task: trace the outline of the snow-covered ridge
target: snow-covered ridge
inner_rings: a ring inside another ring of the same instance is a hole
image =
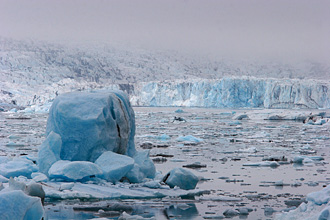
[[[134,88],[133,94],[131,94],[131,104],[141,106],[179,106],[202,107],[233,108],[330,108],[330,81],[306,80],[278,79],[263,79],[244,77],[238,78],[235,77],[231,78],[224,78],[217,80],[208,80],[168,82],[153,82],[136,84]]]

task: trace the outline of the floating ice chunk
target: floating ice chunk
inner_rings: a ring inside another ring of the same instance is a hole
[[[35,172],[37,173],[33,173],[32,172],[31,177],[35,182],[46,182],[48,181],[48,177],[44,174],[39,172]]]
[[[137,215],[130,215],[128,214],[124,211],[120,216],[118,219],[119,220],[156,220],[156,218],[155,217],[145,218],[141,216]]]
[[[49,178],[52,179],[60,179],[66,181],[83,181],[90,180],[90,178],[98,176],[102,176],[102,172],[101,168],[97,165],[91,162],[85,161],[75,161],[71,162],[71,161],[60,160],[53,164],[49,170]]]
[[[189,142],[198,143],[203,142],[203,139],[197,138],[191,135],[186,135],[188,136],[181,136],[176,139],[178,142]]]
[[[16,113],[18,111],[17,108],[14,108],[9,111],[10,112]]]
[[[267,118],[265,119],[268,120],[284,120],[287,118],[285,116],[279,115],[271,115]]]
[[[83,199],[87,200],[102,199],[146,199],[170,197],[180,197],[189,195],[192,196],[199,196],[205,193],[209,193],[208,190],[193,189],[195,190],[184,190],[178,188],[174,190],[169,188],[167,185],[157,189],[142,187],[142,184],[135,184],[133,188],[127,184],[120,183],[113,185],[109,183],[100,185],[96,184],[89,184],[77,182],[73,186],[72,190],[68,190],[60,191],[59,188],[62,183],[49,181],[44,188],[46,193],[46,197],[53,200],[72,199]]]
[[[49,134],[53,131],[61,136],[62,142],[62,147],[60,155],[62,160],[79,161],[89,161],[94,162],[103,152],[110,151],[131,156],[135,154],[134,138],[135,132],[135,122],[133,109],[131,107],[128,98],[123,92],[117,91],[99,91],[97,92],[76,92],[64,94],[57,97],[53,103],[49,113],[49,117],[47,123],[46,133]]]
[[[228,209],[224,211],[223,214],[224,216],[229,217],[233,217],[239,215],[239,212],[232,209]]]
[[[35,164],[31,161],[24,159],[20,158],[16,158],[6,163],[4,163],[0,164],[0,175],[1,175],[7,178],[21,176],[25,176],[29,178],[31,177],[31,173],[37,171],[37,168]]]
[[[62,141],[60,136],[54,132],[50,132],[46,139],[42,144],[39,149],[38,156],[38,161],[39,171],[47,175],[48,175],[48,171],[51,166],[57,161],[60,160],[60,154],[62,146]]]
[[[233,119],[238,120],[249,119],[248,115],[246,114],[243,114],[239,115]]]
[[[320,119],[315,120],[317,121],[309,120],[305,123],[307,124],[312,125],[323,125],[328,123],[329,121],[329,119],[322,118]]]
[[[234,122],[229,122],[228,125],[230,126],[241,125],[242,123],[238,121],[232,121]]]
[[[243,199],[238,197],[222,196],[218,196],[216,197],[204,197],[203,199],[203,197],[199,200],[204,201],[215,201],[230,202],[238,202],[243,201]]]
[[[134,162],[134,166],[126,175],[126,176],[132,184],[133,183],[138,183],[143,181],[143,179],[148,178],[153,178],[155,177],[155,173],[156,171],[155,166],[151,159],[149,157],[150,150],[144,150],[142,151],[137,151],[133,158],[135,163]]]
[[[239,215],[250,215],[248,214],[254,210],[250,208],[237,208],[239,209],[235,209],[239,212]]]
[[[278,180],[280,181],[277,181],[273,184],[276,186],[284,186],[284,184],[283,180]]]
[[[17,219],[27,220],[34,219],[39,220],[43,217],[44,213],[40,198],[28,196],[20,190],[12,190],[14,191],[0,192],[0,219],[6,220]]]
[[[250,163],[243,164],[243,166],[248,166],[263,167],[277,167],[281,165],[278,162],[274,161],[262,161],[264,162]]]
[[[160,181],[150,181],[146,182],[142,185],[149,188],[156,189],[160,188],[163,186],[158,182]]]
[[[234,152],[239,153],[254,153],[258,152],[256,147],[249,147],[251,148],[240,149]]]
[[[154,137],[157,139],[161,140],[162,141],[166,141],[171,139],[169,135],[163,134],[159,136]]]
[[[185,112],[181,109],[178,109],[174,112],[177,113],[182,113]]]
[[[110,151],[104,153],[94,162],[102,169],[104,176],[104,178],[109,181],[114,183],[118,181],[124,176],[133,168],[134,164],[134,159],[130,157],[123,155],[118,154]]]
[[[193,189],[195,188],[199,180],[197,176],[192,173],[191,171],[181,168],[176,168],[172,170],[164,177],[163,181],[167,184],[172,188],[176,186],[180,187],[182,189],[188,190]]]
[[[74,183],[72,182],[70,183],[62,183],[60,186],[59,190],[61,191],[66,190],[70,190],[74,187]]]
[[[300,164],[305,163],[309,163],[317,161],[321,161],[325,159],[324,158],[320,156],[298,156],[294,157],[294,158],[292,162],[295,163]]]

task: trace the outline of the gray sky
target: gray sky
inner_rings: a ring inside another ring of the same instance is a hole
[[[330,62],[330,0],[324,0],[185,0],[54,0],[0,0],[0,36],[19,38],[28,38],[39,39],[48,41],[63,40],[78,42],[83,41],[102,41],[127,43],[147,48],[166,49],[176,49],[180,51],[243,58],[277,58],[295,60],[310,59]]]

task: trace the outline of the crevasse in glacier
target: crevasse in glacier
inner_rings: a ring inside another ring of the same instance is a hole
[[[145,106],[179,106],[202,107],[237,108],[330,108],[330,81],[281,79],[261,79],[250,77],[233,78],[225,78],[217,80],[203,80],[187,82],[182,81],[174,82],[152,82],[136,84],[131,99],[132,105]]]

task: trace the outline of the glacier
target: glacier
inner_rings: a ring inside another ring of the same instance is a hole
[[[202,80],[167,82],[149,82],[136,84],[130,98],[132,105],[141,106],[176,106],[199,107],[232,108],[310,108],[316,109],[319,108],[330,108],[330,81],[310,80],[280,79],[263,79],[251,77],[243,77],[239,78],[233,77],[227,77],[217,80]]]
[[[122,45],[73,45],[55,44],[44,42],[22,41],[0,37],[0,111],[7,111],[11,109],[21,110],[25,107],[25,112],[48,112],[51,104],[57,96],[67,92],[80,91],[87,91],[104,88],[109,89],[118,89],[124,91],[130,95],[131,104],[139,106],[185,106],[231,108],[260,108],[329,108],[329,65],[316,62],[307,61],[300,63],[287,63],[259,61],[236,61],[224,59],[213,60],[206,57],[196,57],[179,54],[168,51],[153,51],[127,47]]]

